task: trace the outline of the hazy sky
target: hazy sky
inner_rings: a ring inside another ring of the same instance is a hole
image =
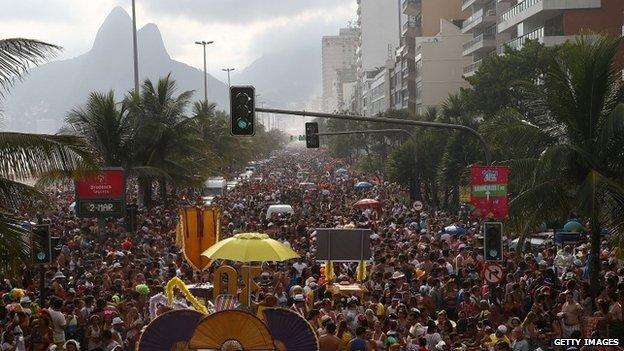
[[[208,52],[208,71],[223,80],[222,67],[233,67],[239,70],[247,66],[265,52],[287,48],[320,47],[321,36],[337,34],[339,28],[356,19],[356,0],[137,0],[137,29],[150,22],[158,24],[169,53],[173,58],[196,67],[203,67],[201,48],[192,43],[197,40],[215,40]],[[91,46],[97,30],[110,11],[116,6],[122,7],[131,14],[131,0],[0,0],[0,37],[22,37],[39,39],[63,46],[64,51],[60,58],[74,57],[87,51]]]

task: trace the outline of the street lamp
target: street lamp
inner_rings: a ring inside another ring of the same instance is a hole
[[[227,72],[228,80],[228,87],[232,86],[231,85],[230,80],[230,72],[235,70],[235,68],[224,68],[221,70]]]
[[[203,53],[204,73],[204,94],[206,104],[208,102],[207,95],[207,81],[206,60],[206,45],[208,45],[214,43],[214,41],[196,41],[195,44],[202,45],[203,47]]]
[[[138,62],[138,57],[137,40],[136,21],[135,0],[132,0],[132,13],[133,35],[133,50],[134,72],[134,76],[135,94],[139,94],[139,85]]]

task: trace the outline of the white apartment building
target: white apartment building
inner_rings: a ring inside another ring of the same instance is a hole
[[[464,0],[463,8],[473,13],[463,24],[462,32],[471,34],[472,38],[463,47],[464,55],[472,58],[472,62],[464,68],[464,76],[471,76],[476,72],[483,59],[489,55],[503,52],[504,47],[508,46],[514,49],[520,49],[527,40],[537,40],[547,46],[561,44],[573,38],[584,31],[591,31],[619,35],[624,21],[624,0]]]
[[[356,51],[358,45],[359,33],[359,29],[355,28],[341,28],[338,36],[324,36],[322,39],[322,79],[323,89],[322,93],[323,101],[323,111],[331,113],[345,104],[341,96],[342,84],[345,77],[352,77],[351,80],[355,79]],[[349,75],[348,70],[354,72]]]
[[[440,31],[436,36],[418,38],[416,42],[415,72],[416,90],[416,113],[423,113],[429,106],[438,106],[444,102],[450,94],[458,93],[462,87],[467,87],[468,83],[463,78],[463,68],[472,61],[463,55],[462,44],[469,40],[470,35],[462,34],[461,27],[462,20],[452,21],[440,19]]]
[[[357,22],[360,32],[359,46],[357,52],[358,72],[375,69],[384,66],[389,57],[393,55],[395,49],[399,47],[401,31],[400,14],[401,16],[399,0],[357,0],[358,6],[357,13],[358,17]]]

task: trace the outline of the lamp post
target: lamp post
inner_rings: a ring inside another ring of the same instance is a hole
[[[235,70],[235,68],[224,68],[221,70],[227,72],[228,80],[228,87],[231,87],[230,78],[230,72]]]
[[[210,44],[214,43],[214,41],[196,41],[195,44],[204,46],[203,47],[203,54],[204,74],[204,96],[206,104],[208,102],[207,95],[207,80],[206,59],[206,46]]]
[[[133,35],[133,53],[134,75],[134,83],[135,93],[138,94],[139,92],[139,85],[138,62],[138,57],[137,40],[136,21],[135,0],[132,0],[132,13]]]

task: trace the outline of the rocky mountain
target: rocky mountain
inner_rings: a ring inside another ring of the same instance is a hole
[[[131,18],[122,8],[116,7],[108,16],[98,31],[92,48],[86,54],[70,59],[52,62],[33,69],[28,77],[14,88],[3,104],[3,127],[10,130],[48,133],[57,131],[62,125],[67,112],[85,102],[90,91],[106,91],[113,89],[120,100],[127,91],[133,89],[132,26]],[[195,98],[200,99],[203,95],[203,71],[174,60],[168,54],[159,30],[155,24],[149,24],[138,30],[139,58],[139,72],[141,81],[148,78],[154,81],[170,72],[177,82],[179,91],[196,90]],[[217,103],[220,109],[228,109],[227,85],[209,75],[208,80],[208,99]]]

